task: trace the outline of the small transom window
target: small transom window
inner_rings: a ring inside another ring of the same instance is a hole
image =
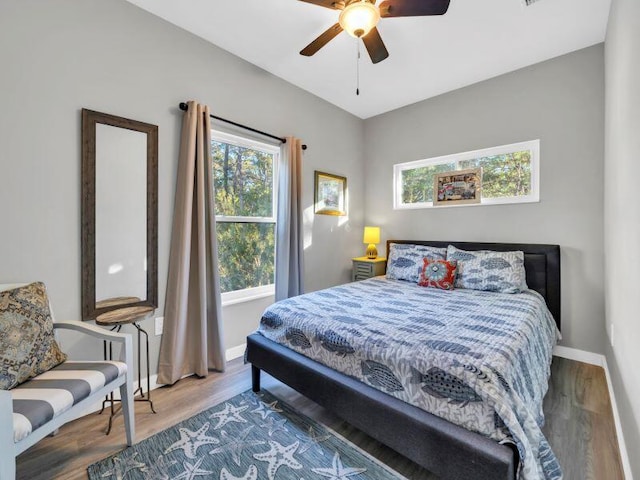
[[[481,202],[475,205],[539,202],[539,140],[525,142],[398,164],[394,165],[394,209],[428,208],[433,207],[434,176],[441,173],[481,167],[482,173]]]

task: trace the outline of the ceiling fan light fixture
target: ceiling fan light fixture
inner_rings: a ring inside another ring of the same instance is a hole
[[[381,17],[378,9],[374,4],[370,3],[366,0],[354,2],[345,7],[340,14],[339,21],[340,26],[350,35],[356,38],[360,38],[367,35],[372,29],[376,27]]]

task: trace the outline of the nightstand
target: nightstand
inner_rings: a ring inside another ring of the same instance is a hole
[[[362,280],[376,276],[385,274],[386,261],[386,257],[378,257],[374,259],[370,259],[367,257],[357,257],[352,259],[353,264],[352,281]]]

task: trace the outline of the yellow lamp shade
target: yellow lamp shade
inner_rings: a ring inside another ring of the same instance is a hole
[[[365,226],[364,230],[363,243],[368,244],[376,244],[380,243],[380,228],[378,227]]]
[[[371,259],[377,258],[377,250],[374,244],[380,243],[380,228],[378,227],[365,226],[364,231],[363,239],[363,243],[368,244],[368,247],[366,251],[366,256]]]
[[[380,19],[380,14],[378,8],[373,4],[365,0],[354,2],[344,8],[339,17],[339,23],[346,32],[353,37],[358,38],[365,36],[377,25]]]

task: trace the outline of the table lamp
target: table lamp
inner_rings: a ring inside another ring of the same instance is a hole
[[[368,244],[366,255],[369,259],[373,259],[377,258],[377,250],[375,244],[378,244],[380,241],[380,228],[378,227],[365,226],[364,230],[363,243]]]

